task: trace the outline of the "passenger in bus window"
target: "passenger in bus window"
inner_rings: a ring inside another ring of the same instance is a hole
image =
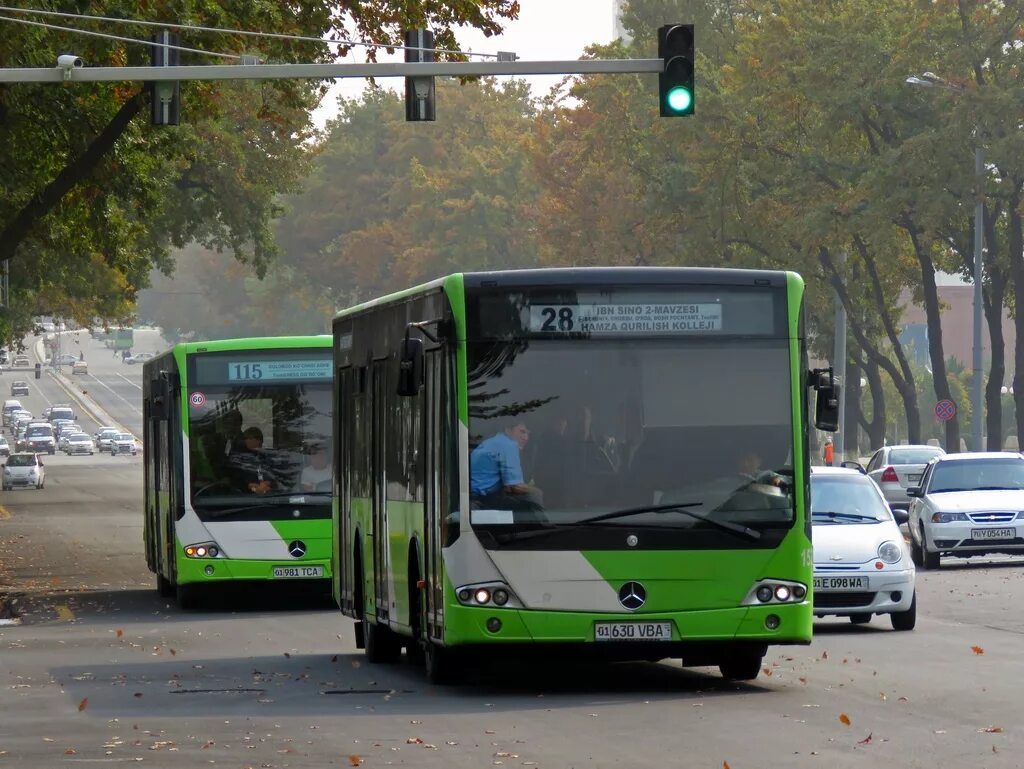
[[[323,443],[317,442],[310,445],[307,449],[306,464],[301,473],[299,481],[299,490],[306,492],[322,491],[323,492],[331,492],[332,472],[329,456]]]
[[[523,421],[511,420],[505,424],[503,429],[480,443],[470,454],[470,486],[474,504],[482,509],[493,509],[530,511],[543,509],[543,496],[540,490],[526,483],[524,478],[520,453],[529,440],[530,432]]]

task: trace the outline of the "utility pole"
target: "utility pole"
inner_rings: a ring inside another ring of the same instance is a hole
[[[983,267],[982,263],[984,212],[983,161],[981,145],[975,147],[975,175],[977,186],[974,219],[973,334],[973,375],[972,398],[972,444],[969,448],[974,451],[983,451],[983,420],[984,414],[982,336],[983,314],[983,297],[982,293]]]

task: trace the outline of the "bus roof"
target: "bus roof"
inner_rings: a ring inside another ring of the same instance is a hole
[[[207,352],[225,352],[245,350],[313,348],[331,348],[333,343],[332,335],[261,337],[254,337],[179,343],[149,361],[145,365],[159,361],[166,356],[180,352],[185,355]]]
[[[460,277],[467,288],[498,287],[585,285],[655,285],[669,283],[704,285],[755,285],[785,287],[791,272],[766,270],[689,267],[632,266],[601,266],[597,267],[560,267],[480,272],[469,272],[447,276],[401,291],[380,297],[340,311],[335,315],[336,319],[355,314],[373,307],[438,288],[454,277]]]

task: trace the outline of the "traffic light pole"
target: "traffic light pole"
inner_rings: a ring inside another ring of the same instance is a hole
[[[563,74],[626,74],[661,73],[665,67],[662,59],[583,59],[573,60],[521,61],[418,62],[323,64],[261,64],[111,67],[83,67],[17,68],[0,69],[0,83],[80,83],[93,82],[215,80],[334,79],[352,78],[419,77],[439,76],[444,77],[517,76]]]

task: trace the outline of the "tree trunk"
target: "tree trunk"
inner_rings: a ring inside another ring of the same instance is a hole
[[[1013,190],[1009,198],[1007,208],[1007,235],[1008,259],[1013,280],[1014,304],[1018,311],[1013,314],[1016,334],[1014,361],[1014,375],[1013,379],[1016,433],[1019,446],[1024,434],[1024,312],[1019,311],[1024,307],[1024,255],[1021,250],[1024,245],[1024,236],[1020,211],[1020,198],[1021,180],[1012,179]]]
[[[70,190],[89,176],[99,163],[111,150],[124,131],[143,106],[143,98],[140,92],[127,100],[93,140],[81,155],[69,161],[47,185],[24,204],[0,232],[0,263],[14,256],[18,248],[30,234],[34,225],[53,210]]]
[[[932,260],[918,236],[919,232],[912,222],[905,218],[900,223],[910,236],[921,270],[923,295],[928,333],[929,354],[932,367],[933,384],[937,400],[953,400],[947,374],[942,334],[941,313],[935,279],[936,271]],[[952,418],[945,422],[945,447],[947,452],[960,452],[960,429],[958,409]]]
[[[1005,301],[1007,275],[997,263],[997,234],[995,228],[996,216],[991,216],[986,206],[984,216],[987,262],[985,269],[989,282],[983,289],[983,304],[990,337],[990,365],[988,378],[985,385],[987,449],[991,451],[1000,451],[1003,447],[1002,420],[1002,388],[1005,377],[1005,341],[1002,330],[1002,312]]]

